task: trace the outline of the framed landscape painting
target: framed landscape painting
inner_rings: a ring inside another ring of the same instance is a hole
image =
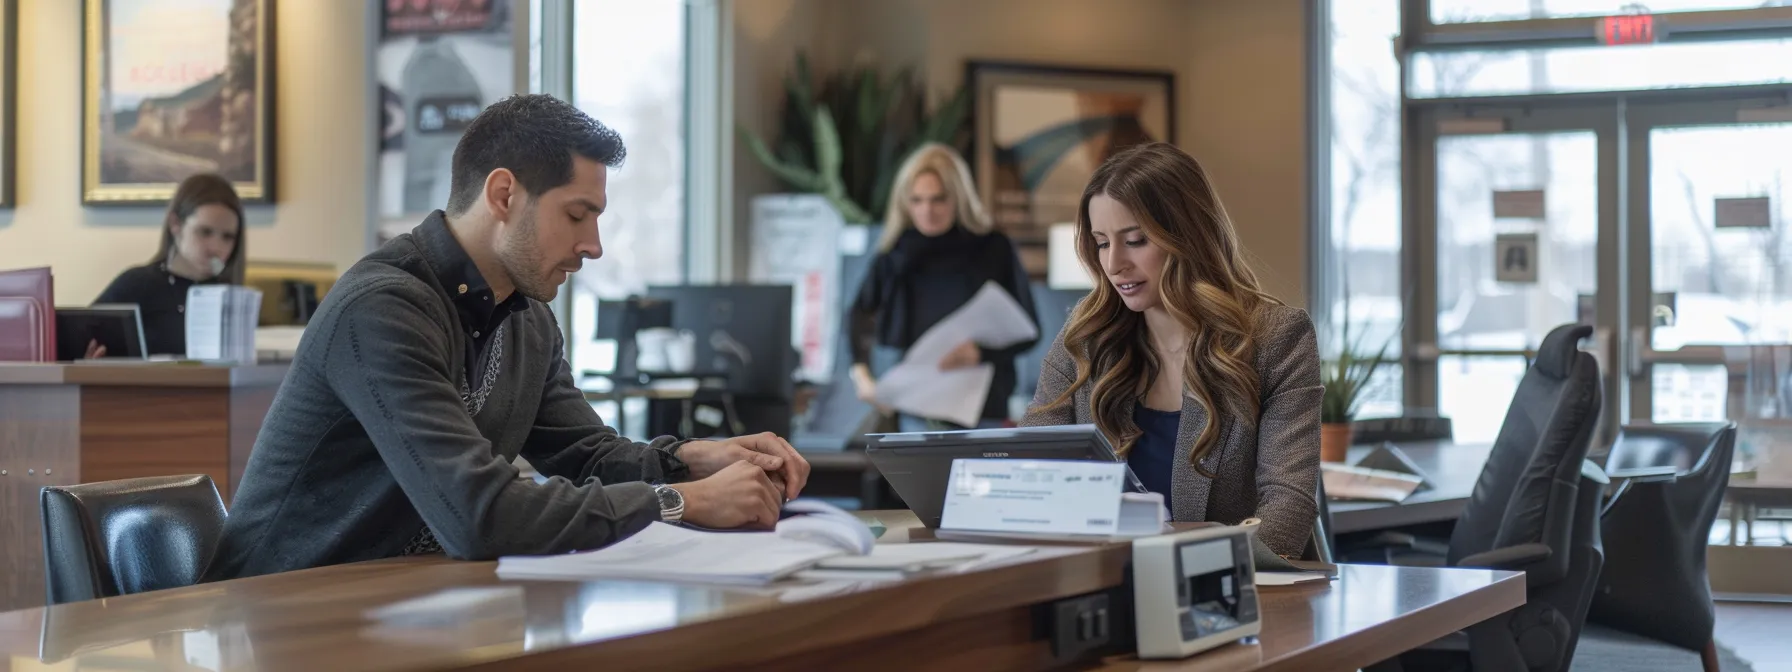
[[[195,173],[215,172],[229,180],[245,202],[262,203],[273,201],[272,114],[273,0],[86,0],[83,81],[83,202],[89,204],[165,204],[180,181]]]
[[[1082,191],[1098,165],[1122,149],[1148,141],[1175,141],[1175,96],[1173,75],[1167,72],[1100,69],[1003,62],[969,61],[965,78],[972,91],[973,149],[972,163],[980,197],[996,226],[1015,241],[1024,265],[1035,279],[1046,277],[1049,230],[1052,224],[1074,222]]]

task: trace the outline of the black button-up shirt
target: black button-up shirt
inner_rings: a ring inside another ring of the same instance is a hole
[[[508,317],[529,307],[528,299],[515,291],[503,301],[495,304],[493,290],[449,227],[442,212],[436,211],[417,229],[419,241],[428,253],[428,261],[436,273],[443,289],[452,297],[462,329],[469,339],[466,355],[467,384],[474,392],[481,386],[495,335]]]

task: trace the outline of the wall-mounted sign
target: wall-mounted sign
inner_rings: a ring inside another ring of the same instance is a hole
[[[1543,219],[1547,217],[1545,191],[1541,190],[1511,190],[1509,191],[1494,191],[1492,197],[1495,219]]]
[[[1718,228],[1771,228],[1771,199],[1767,197],[1748,197],[1746,198],[1715,198],[1714,226]]]
[[[1516,283],[1538,283],[1539,239],[1537,233],[1497,234],[1495,242],[1495,278],[1497,282]]]

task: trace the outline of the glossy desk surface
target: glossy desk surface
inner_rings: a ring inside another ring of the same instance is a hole
[[[1055,547],[1050,556],[978,572],[893,583],[817,583],[762,589],[633,582],[500,581],[490,562],[458,562],[436,557],[390,559],[0,614],[0,652],[19,669],[75,669],[110,665],[154,670],[360,670],[581,669],[639,666],[662,670],[732,668],[800,663],[799,669],[823,669],[863,659],[943,662],[952,666],[1038,667],[1039,655],[1016,650],[1037,647],[1026,604],[1118,586],[1128,545]],[[1522,574],[1478,570],[1345,566],[1338,582],[1262,590],[1264,628],[1260,644],[1236,645],[1176,663],[1186,669],[1313,669],[1314,662],[1366,665],[1523,603]],[[478,608],[431,610],[413,621],[379,617],[373,610],[458,588],[483,592]],[[919,525],[908,512],[873,512],[891,544],[906,541]],[[1136,669],[1139,661],[1107,660],[1116,669]]]
[[[1462,444],[1446,441],[1427,441],[1396,444],[1433,483],[1432,489],[1415,493],[1399,504],[1380,502],[1332,500],[1329,504],[1332,520],[1332,533],[1340,534],[1456,519],[1470,496],[1491,451],[1491,444]],[[1354,464],[1370,452],[1375,446],[1354,446],[1348,452],[1347,463]]]
[[[1339,565],[1340,577],[1332,583],[1260,588],[1261,633],[1256,642],[1232,644],[1187,659],[1168,661],[1141,661],[1131,656],[1110,657],[1103,669],[1117,671],[1143,670],[1236,671],[1355,670],[1417,647],[1525,603],[1523,573],[1482,570],[1398,567],[1374,565]]]
[[[96,361],[77,363],[40,363],[0,362],[0,385],[85,385],[163,387],[247,387],[279,385],[289,368],[288,362],[238,366],[189,363],[153,362],[111,363]]]

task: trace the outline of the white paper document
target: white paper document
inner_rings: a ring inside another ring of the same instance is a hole
[[[1037,326],[1015,298],[997,283],[989,281],[967,302],[922,334],[906,352],[902,361],[881,376],[877,386],[877,397],[880,403],[910,415],[950,421],[966,426],[974,426],[980,418],[993,377],[993,366],[987,363],[961,370],[941,371],[938,364],[946,355],[967,341],[989,348],[1001,348],[1039,337]]]
[[[1325,573],[1312,572],[1254,571],[1254,585],[1261,586],[1282,586],[1293,585],[1301,583],[1329,581],[1329,577]]]
[[[497,573],[503,579],[589,580],[594,579],[649,580],[723,584],[762,585],[809,567],[822,559],[847,554],[844,549],[831,545],[781,537],[773,532],[703,532],[656,521],[631,537],[596,551],[550,556],[516,556],[500,558]]]

